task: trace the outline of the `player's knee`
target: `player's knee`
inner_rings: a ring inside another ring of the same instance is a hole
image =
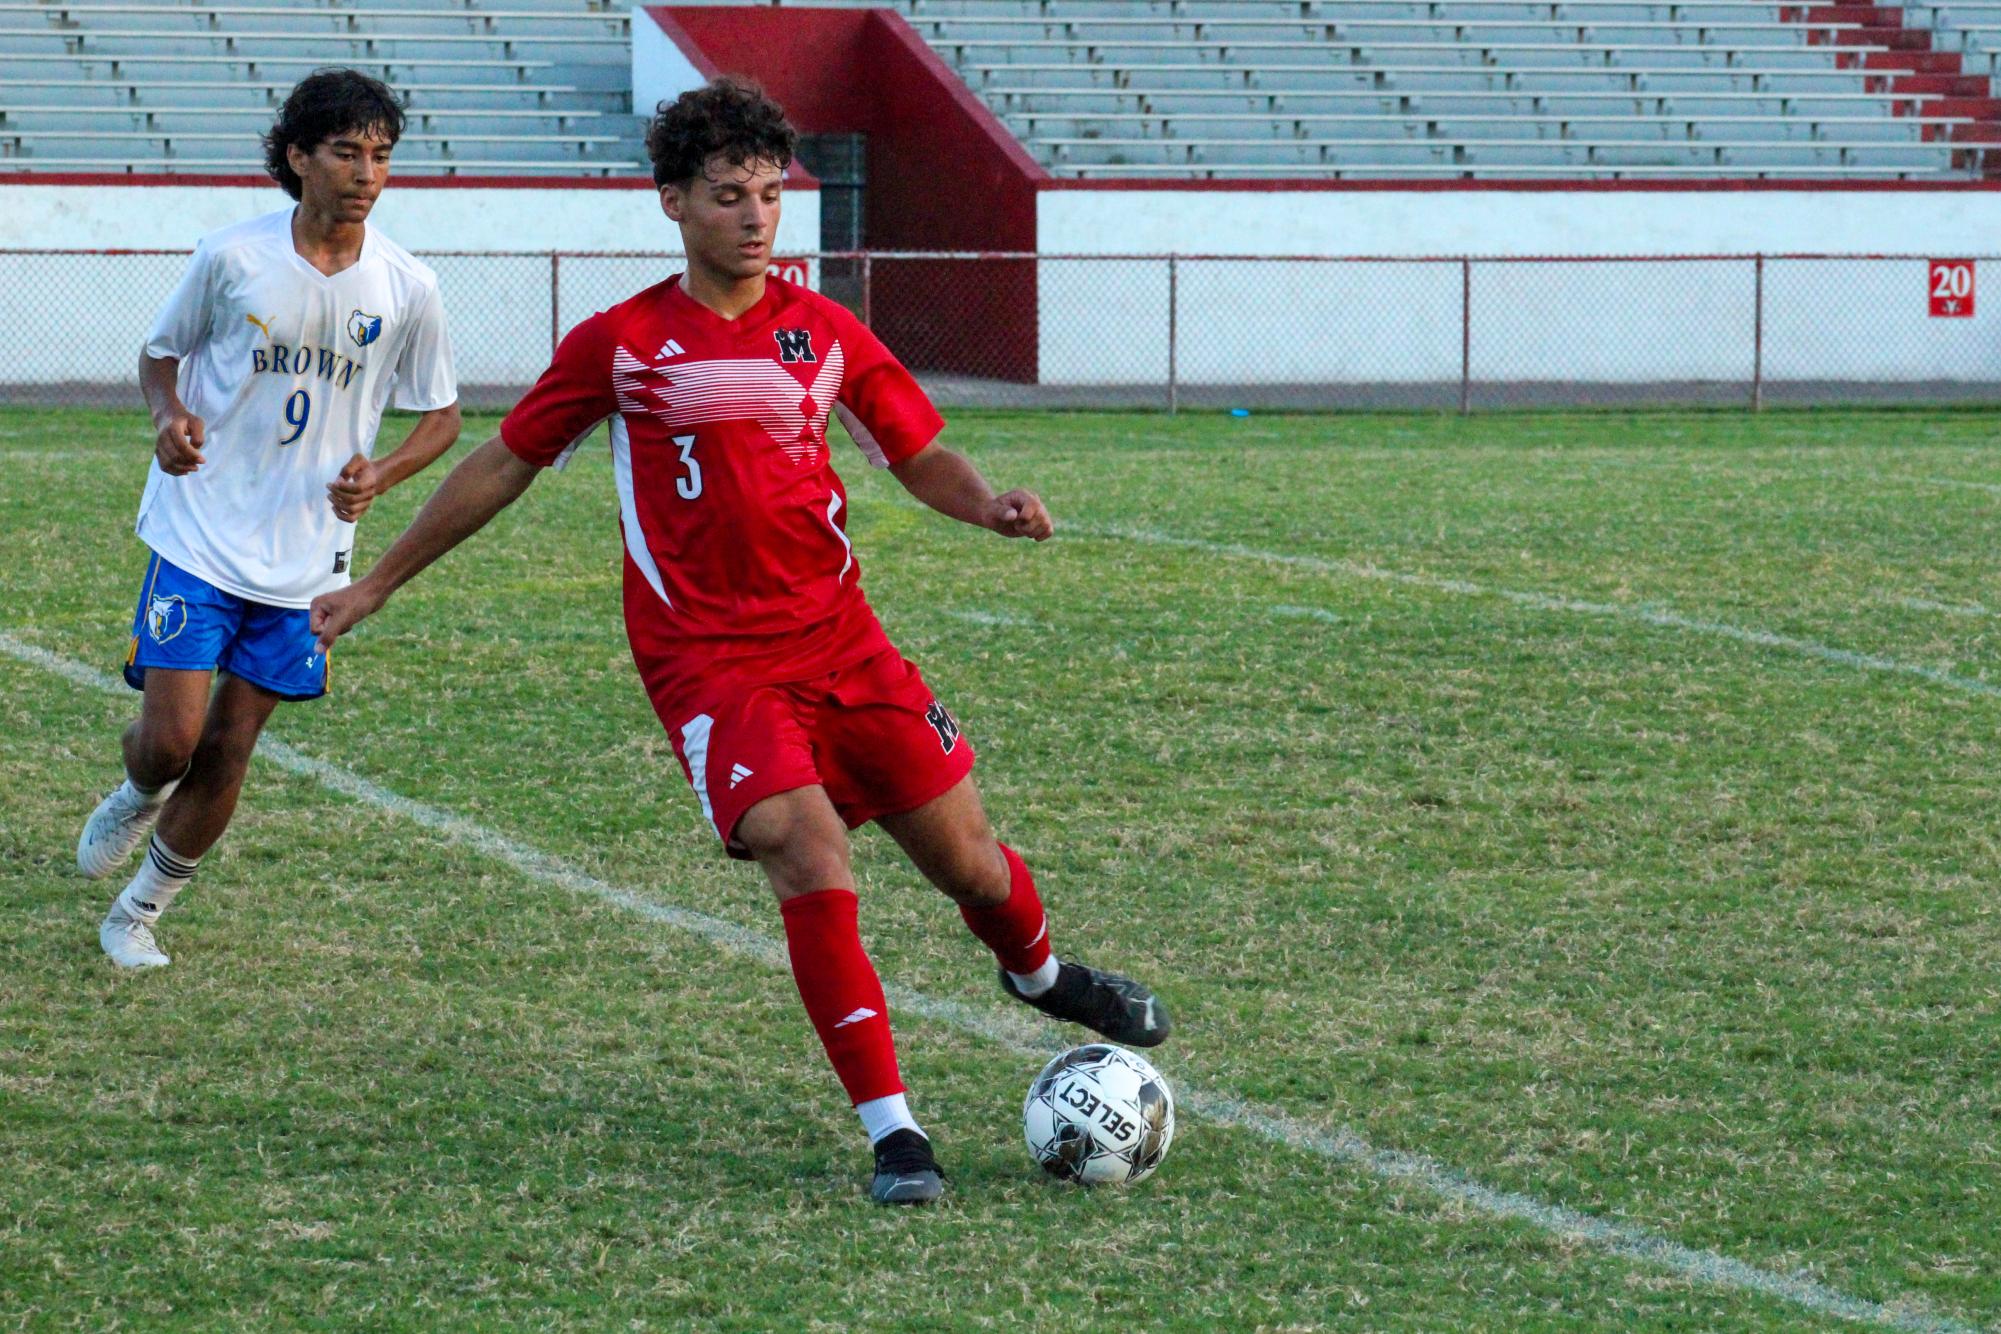
[[[792,841],[760,852],[754,847],[752,852],[781,900],[824,889],[848,887],[852,880],[845,836],[837,840],[819,839]]]
[[[845,828],[829,805],[779,799],[754,806],[737,824],[736,837],[766,871],[782,896],[845,884],[850,877],[848,842]]]
[[[934,871],[937,887],[957,903],[970,908],[994,907],[1006,902],[1010,894],[1010,878],[1007,866],[997,844],[990,838],[964,840],[954,846]]]
[[[238,721],[212,725],[203,732],[196,754],[196,760],[202,768],[219,772],[246,772],[262,727]]]
[[[197,716],[191,719],[148,719],[139,727],[136,738],[134,771],[142,769],[151,775],[184,773],[189,767],[202,740],[202,720]]]

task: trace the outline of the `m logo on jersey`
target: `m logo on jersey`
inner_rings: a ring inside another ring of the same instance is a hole
[[[813,363],[818,360],[811,346],[811,329],[778,329],[774,334],[780,353],[781,361],[785,363]]]
[[[949,711],[934,698],[927,708],[925,715],[926,720],[938,734],[944,752],[949,755],[955,748],[961,734],[959,725]]]
[[[368,314],[356,309],[348,316],[347,331],[358,346],[366,347],[376,341],[382,331],[382,316]]]
[[[146,615],[146,624],[149,635],[158,643],[164,643],[174,638],[184,630],[187,620],[187,608],[182,598],[176,595],[150,597]]]

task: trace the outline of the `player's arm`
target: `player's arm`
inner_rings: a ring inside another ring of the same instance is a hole
[[[378,461],[357,452],[328,486],[329,497],[337,517],[348,522],[358,521],[375,498],[431,465],[455,443],[461,431],[461,417],[457,403],[422,413],[416,426],[397,449]]]
[[[421,412],[417,425],[395,451],[376,461],[357,451],[328,485],[329,500],[338,518],[351,522],[358,520],[376,497],[431,465],[457,440],[460,429],[455,363],[438,288],[432,281],[413,305],[413,320],[395,367],[395,406]]]
[[[970,459],[937,442],[945,423],[915,379],[873,333],[842,309],[827,302],[825,311],[848,354],[850,368],[842,383],[837,406],[842,422],[873,465],[887,468],[914,497],[944,515],[1007,536],[1045,540],[1053,534],[1053,521],[1038,495],[1021,488],[997,495]]]
[[[595,427],[618,409],[610,375],[612,348],[603,316],[592,316],[563,338],[549,367],[501,424],[500,433],[472,452],[454,468],[410,525],[362,580],[312,601],[310,625],[324,652],[342,634],[383,605],[400,586],[479,529],[524,492],[544,467],[558,466]]]
[[[155,453],[163,472],[176,476],[191,473],[206,461],[200,450],[205,443],[205,422],[188,409],[178,394],[179,357],[156,357],[142,350],[139,366],[140,387],[156,430]]]
[[[155,427],[155,454],[162,471],[171,476],[188,475],[204,464],[205,422],[189,409],[178,394],[178,372],[182,361],[208,344],[218,314],[215,295],[218,258],[205,241],[199,245],[170,296],[158,312],[142,346],[139,367],[140,388]]]
[[[381,608],[399,587],[478,530],[527,490],[541,468],[520,458],[496,436],[472,452],[454,468],[406,530],[366,575],[347,587],[313,599],[309,622],[323,652],[357,623]]]
[[[1044,504],[1034,492],[1019,488],[997,495],[975,465],[963,455],[934,441],[909,457],[889,465],[889,471],[917,499],[946,516],[1011,537],[1026,537],[1040,542],[1052,536],[1054,524]]]

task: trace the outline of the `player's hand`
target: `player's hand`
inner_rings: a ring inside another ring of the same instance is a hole
[[[156,458],[165,474],[176,476],[191,474],[206,461],[200,450],[205,443],[205,424],[201,418],[184,410],[172,414],[156,435],[155,448]]]
[[[319,653],[327,653],[339,638],[368,616],[380,609],[386,599],[378,595],[370,581],[365,578],[342,589],[319,595],[310,603],[309,620],[310,631],[316,638]]]
[[[331,504],[337,517],[346,522],[356,522],[367,510],[378,493],[379,476],[372,462],[364,455],[355,453],[327,488]]]
[[[1055,523],[1041,500],[1034,492],[1024,489],[1015,489],[995,498],[989,509],[988,527],[1005,537],[1025,537],[1038,541],[1047,540],[1053,533]]]

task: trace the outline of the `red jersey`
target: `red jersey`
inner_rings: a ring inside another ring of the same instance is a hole
[[[885,467],[917,454],[939,434],[944,422],[908,372],[868,329],[843,307],[807,289],[770,277],[762,300],[735,320],[726,320],[682,292],[678,275],[582,322],[563,339],[550,366],[501,424],[500,438],[518,457],[540,466],[559,465],[607,418],[624,541],[624,604],[629,639],[653,696],[694,698],[745,685],[802,680],[891,647],[860,589],[859,569],[845,530],[846,492],[831,463],[826,425],[834,411],[872,464]]]

